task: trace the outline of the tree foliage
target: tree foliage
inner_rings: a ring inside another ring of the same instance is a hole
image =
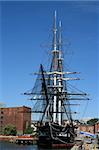
[[[87,121],[88,126],[89,125],[95,125],[96,122],[99,121],[99,119],[98,118],[94,118]]]
[[[32,134],[33,132],[33,128],[30,127],[32,126],[28,126],[28,127],[25,131],[24,133],[27,134]]]
[[[14,137],[17,133],[16,128],[14,125],[8,125],[4,127],[4,135],[14,135]]]

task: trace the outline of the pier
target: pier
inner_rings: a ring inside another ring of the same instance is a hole
[[[38,139],[37,137],[21,136],[2,136],[4,135],[0,136],[0,141],[8,141],[12,143],[21,144],[28,144],[26,145],[32,144],[36,144]]]
[[[37,143],[36,140],[37,142],[36,138],[35,140],[32,138],[17,138],[16,141],[17,144],[25,144],[29,145],[30,144],[36,144]]]
[[[28,144],[26,145],[32,144],[36,144],[37,142],[37,138],[35,137],[22,136],[18,136],[20,137],[17,137],[15,143],[20,144]]]

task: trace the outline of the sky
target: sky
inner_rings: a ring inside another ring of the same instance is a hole
[[[81,79],[80,81],[72,81],[72,84],[76,85],[79,89],[84,91],[88,93],[91,100],[79,108],[81,113],[80,118],[93,117],[99,117],[99,91],[98,93],[99,85],[99,68],[98,64],[99,54],[98,50],[99,48],[99,2],[93,1],[89,2],[77,1],[53,1],[55,2],[49,1],[21,1],[2,1],[0,4],[0,30],[1,34],[0,39],[0,85],[0,102],[5,103],[6,107],[24,106],[23,105],[32,107],[32,103],[27,100],[29,98],[21,94],[33,87],[36,77],[30,73],[37,72],[41,63],[48,67],[49,63],[51,51],[52,38],[53,21],[54,11],[57,10],[57,25],[59,20],[63,21],[62,22],[62,29],[64,60],[64,66],[69,66],[71,71],[77,71],[82,73],[80,75]]]

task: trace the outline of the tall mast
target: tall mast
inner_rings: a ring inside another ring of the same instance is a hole
[[[59,55],[59,59],[61,59],[62,55],[61,56],[62,50],[62,36],[61,32],[62,28],[61,21],[59,21],[59,32],[58,37],[59,35],[58,39],[58,43]]]
[[[57,77],[55,72],[57,69],[57,49],[56,51],[57,47],[56,36],[57,32],[56,25],[56,12],[55,10],[54,18],[54,22],[53,35],[53,39],[54,37],[53,42],[53,52],[52,50],[53,54],[53,63],[54,77],[54,83],[53,83],[55,88],[54,89],[54,95],[55,93],[54,97],[53,108],[53,113],[54,111],[53,116],[53,122],[57,122],[57,114],[56,113],[57,109],[56,104],[57,106],[57,101],[56,90],[56,86],[57,82],[56,84]]]
[[[59,21],[59,25],[58,36],[58,46],[59,54],[58,63],[59,71],[62,72],[63,71],[62,68],[62,42],[61,35],[62,37],[61,32],[61,21]],[[62,106],[61,95],[58,101],[58,113],[59,111],[58,116],[58,122],[60,126],[62,123],[62,112],[61,114],[62,110]],[[61,94],[62,90],[62,75],[61,73],[59,80],[59,91]]]
[[[54,19],[54,27],[53,31],[54,37],[54,48],[52,49],[56,50],[56,46],[57,48],[56,43],[56,31],[57,33],[56,24],[56,12],[55,10]]]
[[[53,54],[53,62],[54,60],[53,65],[53,70],[56,71],[57,69],[57,34],[56,21],[56,10],[54,16],[54,21],[53,34],[53,52],[52,50]]]

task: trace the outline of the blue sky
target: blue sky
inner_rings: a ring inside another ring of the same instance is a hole
[[[98,93],[99,85],[99,68],[98,64],[99,54],[98,50],[99,46],[99,2],[75,2],[77,1],[71,2],[66,1],[62,2],[32,2],[25,1],[21,2],[19,1],[13,2],[5,2],[1,2],[1,39],[2,47],[0,51],[0,102],[4,102],[7,107],[14,106],[21,106],[23,105],[32,106],[31,102],[29,102],[25,96],[21,95],[24,91],[32,88],[35,80],[35,76],[31,76],[30,73],[38,71],[40,63],[46,64],[47,67],[49,64],[49,58],[51,50],[51,46],[50,47],[47,45],[51,45],[52,40],[53,15],[55,10],[57,11],[57,24],[60,19],[62,20],[63,43],[64,42],[63,50],[65,55],[64,58],[64,65],[66,66],[68,64],[72,71],[77,71],[81,72],[81,81],[71,82],[75,85],[80,89],[88,93],[90,98],[92,99],[89,103],[80,107],[80,111],[84,112],[85,114],[79,117],[99,117],[99,91]],[[86,112],[84,110],[83,106],[85,106]]]

